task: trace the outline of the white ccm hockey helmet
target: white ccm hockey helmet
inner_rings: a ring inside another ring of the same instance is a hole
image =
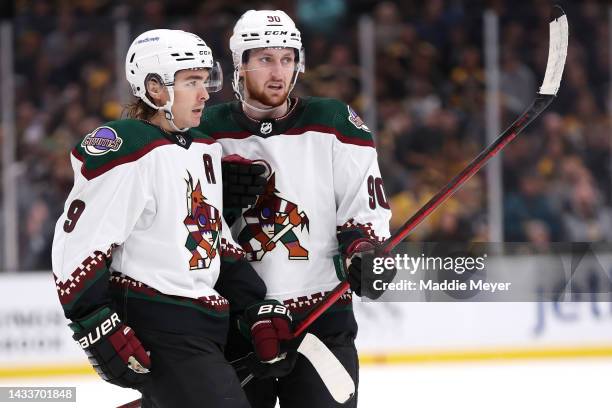
[[[138,36],[131,45],[126,56],[125,66],[127,79],[132,89],[133,94],[152,108],[163,111],[167,120],[176,131],[185,132],[188,128],[179,129],[174,123],[174,116],[171,111],[174,100],[174,83],[176,71],[190,69],[209,69],[209,75],[206,88],[208,92],[218,92],[222,87],[222,72],[219,63],[213,60],[212,51],[202,39],[197,35],[180,30],[157,29],[145,32]],[[152,77],[156,77],[168,90],[170,100],[163,106],[157,106],[147,97],[145,82]]]
[[[235,93],[242,103],[246,103],[241,89],[239,72],[242,65],[244,52],[248,50],[259,48],[292,48],[298,51],[299,58],[297,62],[289,93],[293,89],[299,72],[305,72],[305,55],[301,40],[301,35],[292,19],[284,12],[280,10],[249,10],[242,15],[235,26],[230,41],[230,49],[232,53],[234,68],[234,72],[232,84]],[[256,110],[265,111],[261,109],[250,107]]]

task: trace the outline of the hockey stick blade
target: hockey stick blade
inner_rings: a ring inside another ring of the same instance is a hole
[[[549,52],[545,76],[541,87],[532,105],[521,115],[490,145],[484,150],[457,175],[422,207],[393,234],[381,244],[380,251],[383,255],[388,254],[419,224],[486,164],[490,159],[496,155],[527,126],[548,107],[556,95],[559,88],[567,54],[568,38],[569,29],[566,15],[558,5],[554,10],[559,14],[549,24],[550,37],[549,42]],[[349,289],[350,285],[346,281],[340,283],[322,299],[296,327],[294,335],[298,336],[303,332],[338,299]]]
[[[317,337],[310,333],[307,333],[302,340],[296,351],[303,355],[312,365],[335,401],[342,403],[348,401],[355,392],[355,386],[352,379],[344,367],[337,358]],[[246,367],[247,360],[254,357],[254,353],[251,352],[244,357],[231,362],[234,369],[238,371]],[[241,381],[241,387],[243,387],[251,381],[255,376],[252,372]]]
[[[560,14],[558,17],[554,18],[549,25],[549,34],[550,36],[548,58],[544,79],[539,91],[540,95],[556,95],[560,86],[561,79],[564,68],[567,55],[568,39],[568,24],[567,17],[563,11],[559,6],[555,6],[555,11]]]
[[[351,399],[355,393],[355,385],[353,380],[344,367],[332,352],[315,336],[307,332],[297,351],[308,359],[315,369],[325,385],[334,400],[340,403],[344,403]]]

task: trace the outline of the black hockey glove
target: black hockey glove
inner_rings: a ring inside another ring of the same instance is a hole
[[[397,272],[395,265],[391,268],[383,268],[381,272],[373,270],[374,258],[381,257],[385,257],[380,252],[375,242],[364,238],[353,241],[348,247],[344,256],[345,260],[343,270],[345,274],[344,278],[349,282],[352,291],[359,296],[363,296],[374,300],[379,298],[384,292],[380,283],[388,283],[392,282]]]
[[[249,331],[250,337],[256,354],[260,361],[267,363],[272,363],[276,361],[280,358],[281,350],[281,342],[292,340],[293,338],[292,318],[288,308],[284,306],[275,300],[267,300],[260,303],[247,307],[244,314],[244,322]]]
[[[224,208],[245,208],[255,203],[257,196],[263,194],[267,180],[263,175],[266,171],[266,167],[251,160],[246,159],[236,154],[222,158],[223,196]]]
[[[90,363],[101,378],[108,382],[122,387],[139,389],[149,378],[149,371],[151,364],[149,356],[131,328],[122,323],[116,312],[106,306],[99,309],[82,319],[72,322],[69,326],[74,332],[73,337],[79,344],[88,356]]]

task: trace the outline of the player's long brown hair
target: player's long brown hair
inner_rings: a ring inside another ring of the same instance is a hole
[[[124,107],[124,111],[128,118],[144,120],[150,120],[158,111],[152,108],[139,98],[136,98],[132,103],[128,104]]]
[[[133,102],[129,104],[124,107],[124,112],[126,112],[128,118],[144,120],[149,120],[157,114],[158,110],[153,108],[147,104],[140,98],[135,98]],[[149,81],[158,82],[156,83],[162,84],[161,79],[158,75],[150,74],[145,78],[145,87],[148,85]],[[146,97],[152,100],[147,88]]]

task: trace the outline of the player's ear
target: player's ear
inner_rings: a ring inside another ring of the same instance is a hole
[[[151,76],[146,79],[145,84],[147,92],[151,99],[156,105],[160,105],[163,101],[164,97],[165,89],[160,80],[155,76]]]

